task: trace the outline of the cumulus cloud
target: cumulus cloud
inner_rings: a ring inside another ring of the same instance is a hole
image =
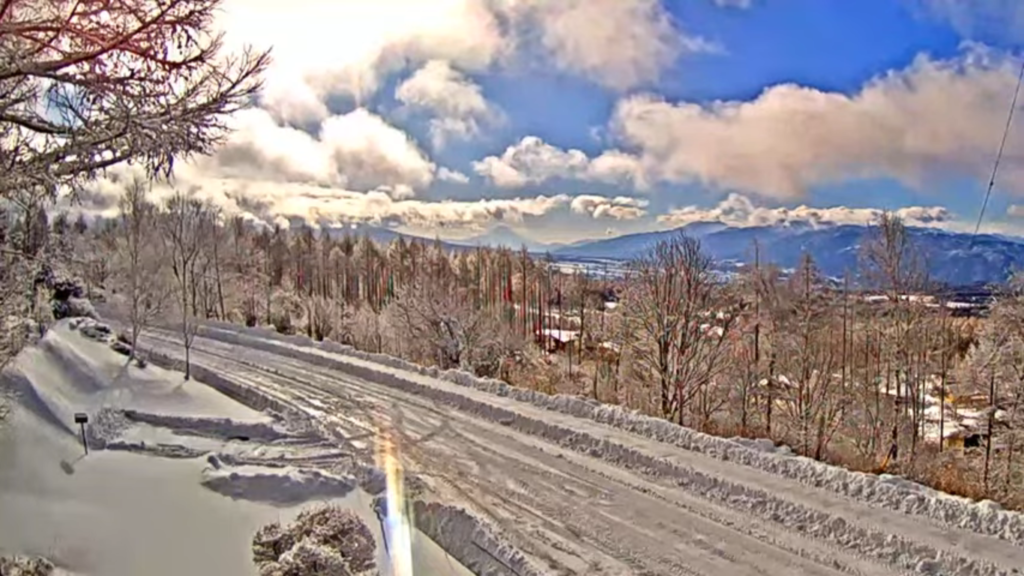
[[[274,46],[274,62],[266,77],[263,105],[280,120],[297,123],[323,119],[329,113],[325,103],[329,95],[347,95],[362,103],[378,91],[389,74],[403,68],[406,64],[437,59],[453,62],[465,69],[484,69],[502,56],[509,46],[494,12],[488,9],[486,0],[439,0],[428,2],[412,0],[294,0],[287,2],[271,0],[226,0],[219,24],[227,33],[227,40],[234,48],[248,43],[259,47]]]
[[[426,111],[433,116],[430,122],[430,134],[435,147],[441,148],[449,138],[469,139],[478,135],[482,126],[496,122],[499,118],[499,113],[483,96],[481,88],[445,61],[434,60],[427,63],[396,88],[395,98],[410,108]]]
[[[921,56],[905,70],[890,72],[870,81],[857,94],[849,95],[789,84],[770,87],[753,101],[721,101],[705,105],[667,102],[655,96],[639,95],[620,100],[612,121],[612,131],[621,145],[635,153],[646,179],[679,183],[694,182],[717,188],[789,200],[802,196],[809,187],[857,178],[888,177],[920,189],[938,176],[960,175],[987,178],[1019,70],[1012,60],[973,44],[955,59],[940,61]],[[1024,193],[1024,151],[1020,129],[1012,131],[999,183]]]
[[[378,0],[370,3],[363,0],[225,0],[218,25],[227,32],[229,48],[237,49],[246,44],[274,48],[274,62],[267,75],[261,102],[280,121],[296,125],[321,120],[331,114],[327,102],[331,96],[348,96],[361,106],[384,86],[390,74],[429,62],[446,62],[461,70],[481,72],[516,59],[533,47],[543,50],[541,61],[615,89],[626,90],[655,80],[681,53],[713,50],[717,47],[705,40],[681,33],[659,0],[434,0]]]
[[[363,109],[359,109],[351,113],[328,118],[321,126],[320,138],[328,147],[331,157],[344,177],[346,186],[360,190],[384,186],[396,188],[420,189],[431,184],[436,167],[424,154],[405,132],[387,124],[382,118]]]
[[[304,183],[288,183],[210,176],[194,166],[185,166],[177,173],[174,187],[163,183],[154,187],[152,199],[158,203],[167,199],[174,189],[194,191],[200,199],[209,201],[230,216],[240,216],[250,221],[269,224],[299,220],[315,226],[332,226],[357,223],[381,225],[400,225],[424,228],[437,227],[478,230],[494,222],[521,223],[527,218],[540,217],[569,205],[572,199],[568,194],[506,199],[485,199],[472,201],[433,201],[397,198],[386,190],[363,192]],[[139,169],[120,165],[106,177],[90,183],[79,195],[77,209],[93,214],[111,217],[117,213],[117,199],[123,191],[123,186]]]
[[[266,215],[259,215],[264,221],[270,216],[280,216],[303,219],[316,225],[333,225],[349,223],[366,223],[380,225],[403,225],[423,228],[446,227],[469,229],[480,229],[493,222],[521,223],[525,217],[542,216],[566,204],[570,199],[566,196],[547,196],[494,200],[432,202],[419,200],[398,200],[383,192],[362,193],[296,185],[283,188],[248,185],[244,192],[246,199],[258,199],[266,208]]]
[[[657,80],[661,72],[685,52],[718,52],[721,47],[703,38],[682,33],[659,0],[499,0],[507,14],[511,15],[528,41],[533,29],[538,29],[539,43],[552,55],[557,66],[563,70],[583,76],[611,89],[626,90]]]
[[[573,198],[570,205],[572,212],[591,215],[594,219],[607,218],[618,220],[632,220],[640,218],[647,214],[645,209],[649,204],[648,200],[622,196],[611,198],[595,195],[580,195]]]
[[[464,184],[469,182],[469,177],[463,173],[444,167],[440,167],[437,173],[437,176],[440,180],[457,183]]]
[[[397,196],[409,196],[432,183],[436,174],[446,179],[459,178],[453,171],[445,170],[439,174],[439,169],[405,133],[389,124],[382,118],[364,109],[324,119],[314,137],[305,131],[280,125],[263,109],[251,109],[239,113],[233,120],[234,131],[223,148],[211,157],[199,159],[199,165],[213,176],[282,182],[296,182],[340,187],[358,191],[389,189]]]
[[[802,205],[794,208],[757,206],[749,197],[733,193],[717,205],[711,208],[692,206],[677,209],[658,217],[660,222],[674,226],[680,226],[696,222],[719,222],[734,227],[772,226],[799,223],[815,226],[842,225],[868,225],[878,220],[883,210],[868,208],[855,208],[840,206],[819,208]],[[936,206],[932,207],[906,207],[893,211],[910,226],[930,226],[948,223],[953,220],[953,216],[945,207]]]
[[[682,34],[658,0],[437,0],[429,3],[416,0],[294,0],[284,3],[261,0],[225,0],[217,25],[225,31],[229,51],[250,44],[259,48],[273,47],[273,61],[257,103],[259,107],[232,117],[235,130],[222,150],[189,166],[195,182],[208,193],[231,199],[243,213],[255,207],[276,217],[308,212],[365,215],[364,207],[381,208],[384,195],[393,203],[383,214],[401,214],[400,219],[461,222],[478,220],[483,213],[512,218],[556,206],[567,207],[572,199],[562,196],[459,203],[431,203],[413,198],[438,181],[468,184],[468,175],[436,164],[416,140],[369,108],[394,77],[404,75],[393,96],[404,108],[430,116],[430,141],[438,147],[455,138],[472,138],[503,117],[472,78],[516,63],[522,57],[543,56],[538,61],[613,89],[627,89],[654,81],[683,52],[707,50],[711,45],[698,38]],[[539,169],[612,181],[636,173],[631,157],[611,152],[564,170],[527,154],[528,163],[540,160]],[[520,166],[513,160],[496,158],[486,162],[504,183],[541,181],[532,165]],[[626,217],[628,206],[614,204],[588,212],[606,217]],[[294,202],[286,202],[268,190],[296,193]],[[571,150],[553,160],[574,162],[579,152]]]
[[[501,156],[489,156],[472,164],[476,173],[487,178],[499,187],[514,188],[541,183],[554,178],[577,179],[614,183],[638,178],[638,163],[631,156],[612,150],[592,159],[583,152],[575,149],[566,150],[550,145],[537,136],[527,136],[517,143],[507,148]]]

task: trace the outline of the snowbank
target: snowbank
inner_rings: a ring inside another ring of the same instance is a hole
[[[23,350],[0,375],[0,389],[15,391],[13,409],[0,436],[0,553],[45,557],[58,566],[53,575],[74,573],[110,576],[179,576],[183,574],[245,574],[254,572],[248,552],[251,535],[264,524],[293,515],[295,511],[258,503],[232,501],[200,485],[203,461],[144,457],[128,453],[93,450],[85,457],[73,414],[79,411],[90,415],[89,442],[114,438],[134,423],[123,417],[124,409],[159,415],[173,422],[209,415],[224,421],[230,417],[245,426],[270,426],[273,419],[238,404],[198,383],[181,386],[181,376],[158,369],[125,369],[124,360],[102,342],[84,338],[70,329],[70,322],[60,322],[34,347]]]
[[[281,335],[267,330],[251,330],[272,346],[274,341],[296,347],[313,349],[309,352],[294,350],[292,355],[315,364],[332,364],[353,375],[402,388],[461,407],[471,412],[488,411],[492,418],[566,444],[566,439],[561,432],[546,430],[542,423],[525,422],[513,413],[497,414],[498,409],[424,385],[404,375],[409,373],[435,378],[572,416],[587,419],[644,437],[673,445],[721,460],[738,463],[857,499],[868,504],[927,518],[944,525],[995,537],[1024,546],[1024,515],[999,509],[995,506],[941,493],[907,481],[850,471],[769,447],[769,441],[753,443],[708,435],[616,406],[601,404],[592,400],[563,395],[555,396],[513,387],[495,379],[482,379],[468,373],[427,368],[390,356],[363,352],[331,342],[317,343],[306,337]],[[216,339],[257,347],[259,340],[244,336],[247,329],[224,323],[211,323],[200,333]],[[607,444],[604,448],[620,455],[606,453],[604,457],[622,459],[622,447]],[[314,352],[327,352],[373,364],[347,362]],[[706,484],[710,479],[698,480],[684,471],[674,471],[671,475]],[[602,451],[599,441],[592,449]],[[660,467],[656,462],[649,462],[654,469]]]
[[[209,374],[221,388],[277,413],[268,417],[199,382],[182,382],[182,375],[151,364],[144,369],[125,365],[125,359],[112,350],[113,332],[93,320],[59,322],[37,347],[24,350],[0,376],[0,390],[17,389],[16,403],[8,426],[0,434],[0,556],[18,554],[47,558],[58,566],[54,574],[91,574],[107,576],[179,576],[183,574],[253,574],[251,540],[259,528],[276,521],[289,522],[301,511],[297,505],[315,499],[357,509],[357,513],[370,514],[370,498],[358,486],[379,492],[384,487],[381,471],[357,462],[334,441],[324,441],[301,413],[289,419],[290,408],[225,375]],[[430,566],[428,573],[469,574],[426,537],[420,536],[413,541],[416,565]],[[91,452],[85,457],[73,415],[83,410],[91,416],[87,431]]]
[[[208,459],[210,465],[203,470],[201,484],[211,490],[234,499],[268,503],[277,506],[292,506],[313,500],[339,498],[344,497],[357,487],[355,480],[330,474],[314,469],[303,469],[288,467],[275,469],[259,466],[226,466],[215,456],[211,455]]]
[[[519,576],[538,576],[542,573],[534,568],[520,552],[508,544],[496,527],[479,519],[462,508],[441,503],[416,500],[411,503],[415,526],[475,574],[505,574],[510,567]],[[385,510],[384,499],[380,498],[375,504],[378,509]]]
[[[79,411],[90,414],[89,441],[112,438],[135,423],[124,418],[124,407],[135,410],[134,414],[156,415],[164,424],[187,423],[192,427],[204,415],[214,416],[219,424],[231,421],[254,435],[272,425],[273,419],[234,402],[198,383],[181,386],[181,376],[155,368],[124,370],[124,360],[99,341],[82,338],[64,321],[51,330],[37,347],[24,350],[0,375],[0,388],[15,391],[13,409],[0,437],[0,554],[22,554],[45,558],[78,574],[113,576],[179,576],[183,574],[245,574],[255,572],[248,552],[252,534],[263,524],[292,517],[297,511],[260,503],[233,501],[201,485],[203,460],[174,460],[95,450],[85,457],[73,415]],[[53,574],[69,574],[58,569]]]

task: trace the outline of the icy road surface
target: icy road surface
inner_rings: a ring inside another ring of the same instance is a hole
[[[335,352],[294,339],[219,324],[204,328],[194,342],[193,364],[235,385],[251,387],[284,405],[304,411],[346,445],[372,458],[372,434],[386,428],[407,437],[402,456],[408,471],[422,478],[433,501],[462,506],[497,529],[504,544],[522,553],[508,574],[667,575],[763,575],[1024,574],[1022,517],[956,501],[942,517],[903,512],[868,498],[860,499],[771,472],[654,440],[608,425],[437,378],[376,363],[340,350]],[[179,360],[184,354],[173,331],[152,331],[140,345]],[[472,553],[453,547],[453,536],[436,538],[455,558]],[[908,498],[940,498],[926,491],[907,491]],[[983,525],[984,533],[957,527]],[[967,509],[967,521],[950,515]],[[771,458],[804,461],[790,456],[771,454]]]

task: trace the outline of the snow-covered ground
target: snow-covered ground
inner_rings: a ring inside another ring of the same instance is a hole
[[[180,374],[160,369],[179,367],[183,352],[174,331],[152,330],[141,342],[152,360],[147,368],[123,370],[123,357],[111,353],[101,330],[60,324],[38,347],[23,354],[4,378],[19,391],[18,409],[0,439],[0,551],[44,555],[78,574],[252,574],[249,545],[256,528],[275,519],[287,522],[309,500],[340,502],[358,512],[376,533],[385,574],[391,574],[369,492],[397,494],[377,469],[397,458],[407,476],[407,501],[417,529],[413,547],[415,574],[628,574],[788,575],[1019,574],[1024,564],[1024,516],[941,494],[898,478],[853,473],[798,457],[767,442],[718,439],[634,413],[573,397],[552,397],[459,373],[420,368],[396,359],[230,325],[211,323],[201,330],[193,349],[193,372],[202,382],[181,383]],[[91,414],[90,444],[99,449],[83,459],[72,415],[79,410]],[[395,449],[380,454],[383,438]]]
[[[518,574],[862,574],[1019,574],[1024,564],[1024,517],[995,506],[940,494],[896,477],[852,473],[803,458],[765,442],[729,440],[707,436],[658,420],[578,398],[548,396],[460,373],[419,368],[396,359],[357,352],[341,346],[223,324],[209,324],[195,341],[193,359],[200,372],[223,389],[254,389],[280,408],[311,415],[319,430],[362,450],[358,441],[384,429],[400,437],[405,467],[423,483],[415,500],[417,526],[472,569],[485,557],[513,567]],[[183,355],[173,332],[155,331],[144,339],[156,362],[170,365]]]
[[[328,501],[356,510],[376,536],[382,573],[390,574],[379,523],[372,508],[373,497],[363,489],[380,482],[372,468],[355,464],[352,447],[321,435],[305,420],[255,410],[200,382],[183,382],[182,374],[154,366],[125,368],[125,358],[111,350],[101,324],[79,320],[57,324],[36,347],[25,350],[3,373],[2,385],[14,394],[14,410],[0,429],[0,555],[19,554],[49,558],[63,573],[104,576],[217,575],[256,574],[250,544],[259,527],[275,521],[290,522],[303,507]],[[413,535],[412,556],[427,574],[470,574],[418,531]],[[91,451],[85,456],[74,414],[80,412],[90,415],[87,436]]]

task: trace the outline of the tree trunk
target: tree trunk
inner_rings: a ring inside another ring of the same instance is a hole
[[[987,439],[986,443],[985,454],[983,478],[983,488],[986,498],[989,494],[989,486],[990,466],[992,443],[994,432],[994,417],[996,408],[995,391],[995,376],[994,371],[990,371],[990,386],[989,391],[990,403],[988,421]]]

